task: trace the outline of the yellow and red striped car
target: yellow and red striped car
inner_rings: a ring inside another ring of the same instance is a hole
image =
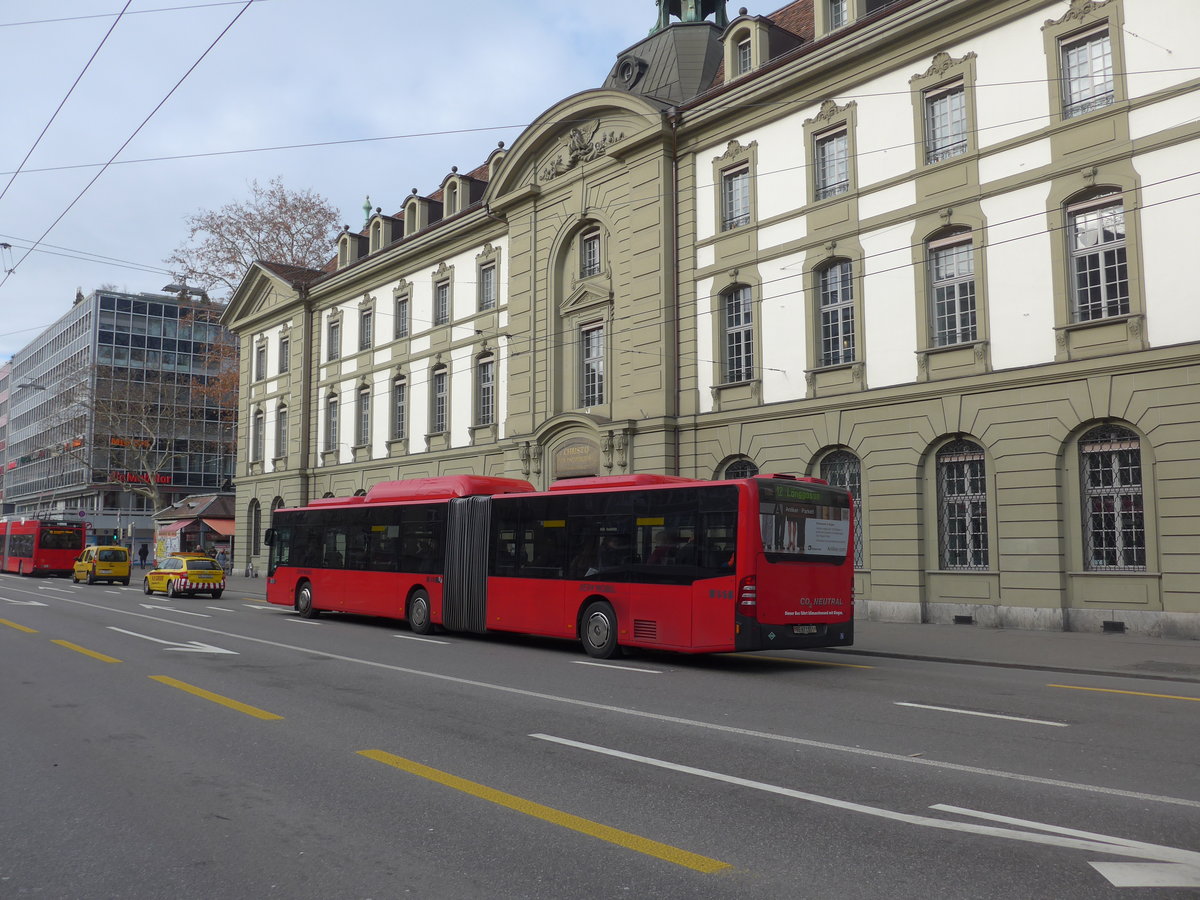
[[[169,597],[190,596],[206,593],[216,599],[220,598],[225,587],[225,573],[219,564],[206,554],[190,553],[177,553],[162,559],[158,566],[146,574],[143,580],[143,592],[148,595],[161,591]]]

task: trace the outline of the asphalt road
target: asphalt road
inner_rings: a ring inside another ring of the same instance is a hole
[[[601,664],[567,643],[495,636],[413,635],[400,623],[329,615],[313,622],[231,591],[220,600],[146,598],[139,589],[0,577],[0,898],[313,898],[470,897],[675,898],[1064,898],[1200,896],[1200,697],[1197,685],[924,662],[814,653],[701,657],[643,654]]]

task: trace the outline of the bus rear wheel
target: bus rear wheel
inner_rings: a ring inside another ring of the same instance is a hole
[[[421,635],[427,635],[432,633],[434,628],[431,618],[431,612],[429,596],[424,590],[416,590],[410,599],[407,614],[408,622],[413,633]]]
[[[296,597],[295,606],[297,612],[301,618],[310,619],[315,619],[320,615],[320,611],[313,606],[313,594],[311,583],[305,582],[298,590]]]
[[[602,659],[610,659],[620,655],[620,648],[617,642],[617,622],[615,614],[610,604],[604,601],[594,601],[586,607],[581,622],[581,639],[585,650],[590,657]]]

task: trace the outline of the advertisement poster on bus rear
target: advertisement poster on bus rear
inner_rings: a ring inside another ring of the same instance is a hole
[[[827,494],[805,486],[795,485],[782,485],[760,488],[760,526],[764,552],[800,558],[843,559],[847,554],[850,531],[850,511],[848,505],[836,505],[841,496]]]

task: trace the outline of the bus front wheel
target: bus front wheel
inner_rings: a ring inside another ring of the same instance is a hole
[[[421,635],[427,635],[432,633],[434,629],[431,619],[431,613],[429,595],[423,590],[416,590],[410,599],[408,609],[407,619],[413,633]]]
[[[313,595],[311,583],[305,582],[299,589],[297,593],[295,607],[297,612],[301,618],[310,619],[316,619],[321,612],[313,606]]]
[[[617,642],[617,622],[615,614],[610,604],[604,601],[594,601],[585,608],[581,623],[581,637],[584,648],[588,655],[600,659],[609,659],[620,655],[620,649]]]

